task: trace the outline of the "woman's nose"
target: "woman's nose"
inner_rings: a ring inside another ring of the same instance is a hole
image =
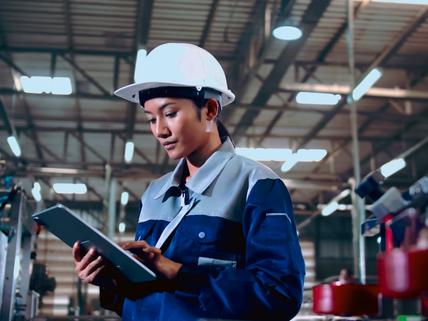
[[[162,138],[169,136],[170,132],[164,121],[160,120],[157,122],[156,123],[156,129],[155,127],[156,132],[155,133],[157,137]]]

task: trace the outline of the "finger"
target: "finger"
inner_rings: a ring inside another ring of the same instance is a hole
[[[80,262],[80,269],[82,270],[86,268],[90,263],[96,259],[98,255],[95,250],[94,248],[91,248],[83,257]]]
[[[144,248],[143,251],[143,252],[148,253],[152,253],[158,255],[162,254],[161,253],[161,250],[159,248],[153,247],[146,247],[148,248]]]
[[[86,277],[86,282],[91,283],[95,280],[95,279],[100,273],[104,268],[104,266],[101,266],[99,267],[94,271]]]
[[[73,244],[72,251],[73,257],[76,262],[80,262],[82,258],[81,256],[80,249],[79,241],[77,241]]]
[[[93,274],[93,273],[105,265],[102,264],[102,259],[100,255],[99,257],[90,263],[85,270],[85,272],[88,277]]]
[[[141,241],[136,241],[122,242],[118,244],[124,249],[127,250],[134,248],[145,248],[150,246],[146,241],[140,240]]]
[[[88,276],[90,275],[97,269],[101,266],[103,266],[101,257],[100,256],[93,260],[84,267],[81,267],[79,271],[78,272],[79,276],[82,280],[87,281]]]

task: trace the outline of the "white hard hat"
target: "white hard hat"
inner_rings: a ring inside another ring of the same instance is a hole
[[[142,65],[142,71],[137,82],[118,89],[113,93],[117,96],[136,103],[140,103],[139,96],[140,92],[151,89],[166,87],[193,87],[199,92],[202,88],[212,89],[218,92],[221,100],[219,102],[222,107],[234,102],[235,96],[232,91],[228,89],[225,74],[221,66],[214,56],[204,49],[192,44],[180,43],[166,43],[154,48],[144,59]]]

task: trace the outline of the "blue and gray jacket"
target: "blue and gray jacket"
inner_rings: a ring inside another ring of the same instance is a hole
[[[305,269],[294,220],[292,204],[288,191],[280,178],[268,168],[258,163],[235,154],[232,143],[227,139],[187,183],[184,189],[179,185],[185,166],[185,160],[181,160],[174,171],[152,182],[142,197],[140,214],[136,235],[136,240],[145,240],[152,245],[160,247],[166,257],[184,265],[174,281],[174,288],[167,291],[153,291],[135,300],[125,299],[122,308],[122,321],[148,320],[171,321],[207,318],[278,320],[289,320],[298,312],[302,299]],[[170,223],[178,215],[183,216],[179,224]]]

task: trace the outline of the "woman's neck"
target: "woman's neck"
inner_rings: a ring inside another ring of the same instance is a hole
[[[199,169],[205,162],[221,145],[221,141],[218,135],[211,138],[207,144],[206,144],[200,149],[196,151],[187,157],[186,160],[188,171],[188,175],[185,179],[186,183],[192,177],[194,176]]]

